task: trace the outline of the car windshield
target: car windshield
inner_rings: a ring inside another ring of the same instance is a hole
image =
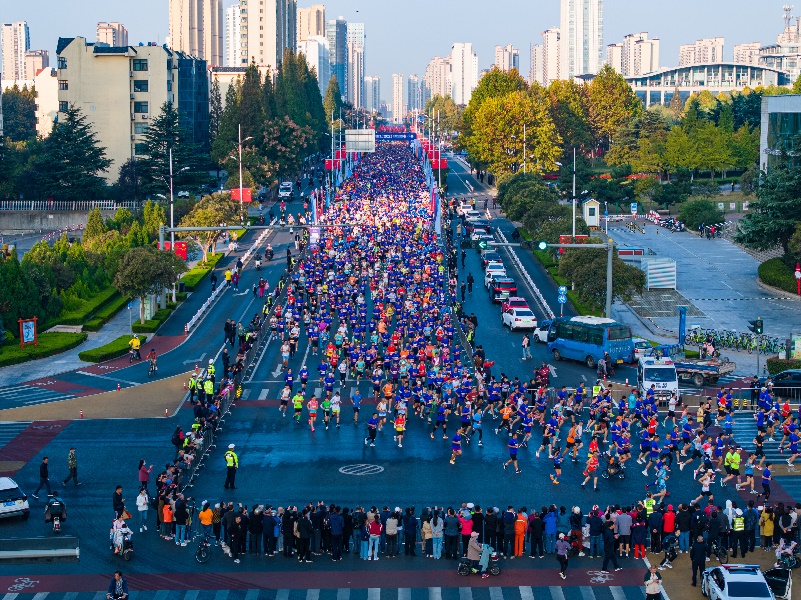
[[[528,304],[526,300],[522,300],[518,299],[519,300],[512,300],[509,302],[510,306],[517,307],[528,307]]]
[[[771,598],[771,593],[766,583],[762,581],[730,581],[728,584],[728,598]]]
[[[636,342],[635,344],[635,348],[638,349],[642,350],[646,350],[651,348],[651,345],[647,342]]]
[[[485,260],[488,262],[500,262],[501,258],[499,254],[492,252],[494,253],[491,253],[485,254]]]
[[[522,310],[518,309],[515,313],[516,316],[525,317],[532,317],[534,316],[533,312],[529,310],[523,309]]]
[[[644,379],[650,382],[674,382],[677,380],[677,376],[675,368],[646,368],[644,371]]]

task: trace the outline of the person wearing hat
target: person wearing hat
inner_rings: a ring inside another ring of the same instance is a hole
[[[478,570],[482,551],[482,546],[478,541],[479,532],[473,531],[470,535],[470,540],[467,547],[467,557],[470,562],[473,569]],[[486,574],[483,569],[482,571],[482,576],[483,578]]]
[[[660,588],[662,579],[661,574],[658,573],[657,568],[655,564],[651,564],[644,576],[644,580],[646,596],[646,600],[659,600],[661,597],[661,590]]]
[[[738,546],[739,546],[743,558],[746,552],[746,547],[744,539],[745,524],[745,520],[742,509],[738,508],[734,512],[734,517],[732,520],[731,531],[729,535],[729,549],[730,547],[732,557],[736,557]]]
[[[238,467],[238,455],[234,452],[235,444],[231,443],[228,447],[228,450],[224,456],[226,462],[227,472],[226,479],[224,485],[224,489],[236,489],[235,482],[236,474]]]
[[[562,579],[566,579],[566,570],[568,566],[568,554],[570,547],[570,543],[568,542],[564,533],[559,533],[556,543],[556,556],[560,566],[559,574]]]

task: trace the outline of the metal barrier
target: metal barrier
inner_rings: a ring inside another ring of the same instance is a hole
[[[505,246],[506,251],[514,263],[518,270],[525,279],[533,291],[537,302],[541,307],[549,319],[555,318],[555,315],[544,298],[539,289],[523,266],[522,263],[517,255],[511,247]],[[496,231],[502,242],[507,244],[507,239],[501,230],[497,229]]]
[[[0,211],[89,211],[95,208],[107,211],[114,211],[120,208],[137,209],[141,206],[141,202],[135,201],[95,200],[73,201],[33,200],[0,200]]]

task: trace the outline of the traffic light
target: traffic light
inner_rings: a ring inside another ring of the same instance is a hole
[[[546,250],[548,245],[547,242],[543,241],[540,241],[538,244],[538,248],[540,251],[544,251]]]
[[[483,250],[487,248],[487,241],[482,239],[478,241],[478,248],[481,250]]]
[[[750,321],[749,330],[756,334],[761,335],[763,334],[763,322],[760,316],[756,320]]]
[[[533,242],[527,241],[522,241],[520,245],[522,249],[532,249],[533,247]]]

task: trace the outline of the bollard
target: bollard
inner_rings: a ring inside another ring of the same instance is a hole
[[[183,384],[183,391],[187,391],[187,385],[185,381]]]
[[[198,364],[196,363],[194,369],[196,375],[198,372]]]
[[[80,410],[80,419],[83,419],[83,412],[84,411]]]
[[[165,418],[168,418],[168,410],[169,409],[165,408]]]
[[[625,385],[627,386],[629,385],[629,381],[627,377],[625,380]]]
[[[121,391],[121,386],[119,382],[117,386],[117,391]]]

